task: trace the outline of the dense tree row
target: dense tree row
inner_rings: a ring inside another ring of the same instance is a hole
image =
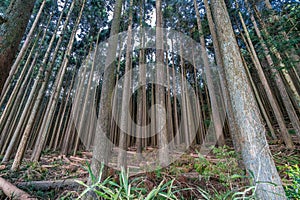
[[[243,164],[247,171],[252,173],[260,199],[281,199],[285,195],[268,146],[268,140],[282,140],[288,150],[295,148],[294,139],[300,139],[300,112],[299,19],[299,4],[286,1],[243,1],[203,0],[171,1],[167,0],[147,1],[123,0],[109,1],[79,0],[52,1],[48,0],[29,1],[13,0],[9,2],[4,0],[0,5],[0,40],[0,89],[1,93],[0,116],[0,153],[3,162],[14,159],[12,170],[18,170],[25,153],[30,155],[32,161],[38,161],[44,149],[58,150],[63,154],[75,154],[80,149],[93,150],[92,168],[96,175],[102,162],[119,168],[124,167],[133,161],[129,159],[126,150],[133,149],[137,152],[139,163],[148,158],[144,150],[148,147],[158,147],[158,152],[153,158],[153,165],[167,166],[174,158],[174,149],[185,150],[191,146],[202,147],[199,151],[205,153],[209,145],[233,144],[237,153],[242,156]],[[181,33],[190,40],[180,37],[177,33]],[[271,182],[276,184],[263,184],[259,182]],[[176,31],[173,36],[168,30]]]

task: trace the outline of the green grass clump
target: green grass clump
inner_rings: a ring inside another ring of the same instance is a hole
[[[88,193],[91,192],[96,195],[98,199],[119,200],[131,199],[144,200],[150,200],[154,199],[157,200],[174,199],[178,199],[175,193],[179,194],[181,190],[180,188],[178,191],[174,185],[174,179],[169,181],[163,179],[158,186],[154,187],[151,191],[147,191],[146,189],[142,187],[142,182],[140,178],[136,178],[132,180],[129,179],[129,174],[123,168],[119,174],[119,180],[117,181],[113,180],[113,178],[109,177],[102,181],[102,174],[104,165],[102,165],[99,176],[97,179],[90,169],[90,166],[88,166],[89,175],[92,183],[91,185],[87,185],[81,181],[76,181],[82,185],[86,188],[77,199],[80,199]]]

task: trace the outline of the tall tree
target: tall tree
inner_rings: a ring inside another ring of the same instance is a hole
[[[280,131],[283,138],[288,148],[293,148],[294,146],[291,138],[286,127],[283,116],[278,106],[278,104],[274,94],[273,93],[270,87],[266,78],[259,60],[255,50],[251,39],[243,18],[241,12],[239,12],[239,16],[246,35],[247,42],[250,48],[250,52],[253,56],[254,60],[253,61],[255,67],[256,67],[259,77],[264,88],[275,115],[281,131]],[[238,1],[237,4],[238,6]]]
[[[29,20],[36,0],[30,0],[26,1],[20,0],[13,0],[10,5],[6,12],[6,19],[0,28],[0,94],[5,83],[5,81],[8,76],[16,54]]]
[[[118,42],[113,40],[112,36],[118,34],[120,26],[121,15],[122,7],[122,0],[117,0],[115,4],[111,30],[110,35],[108,52],[107,53],[107,57],[105,69],[103,77],[103,83],[101,92],[100,105],[99,117],[98,121],[101,123],[97,127],[93,152],[92,165],[91,165],[93,173],[97,176],[101,167],[101,163],[108,164],[110,149],[109,144],[102,138],[108,137],[109,139],[111,121],[111,117],[112,107],[111,98],[113,94],[114,84],[114,80],[115,62],[113,62],[116,55],[116,53]],[[107,170],[104,170],[103,177],[107,176]]]
[[[225,72],[228,85],[229,95],[234,112],[235,118],[240,130],[240,143],[242,156],[246,169],[254,175],[253,179],[257,189],[257,197],[260,199],[286,199],[282,184],[271,155],[265,135],[266,131],[262,121],[258,107],[255,101],[255,98],[245,71],[240,53],[231,23],[224,0],[211,0],[212,11],[216,26],[218,38],[220,44],[222,57],[225,69]]]
[[[121,128],[119,140],[119,144],[118,163],[118,167],[122,167],[126,168],[127,164],[127,157],[126,153],[127,147],[127,131],[130,131],[128,125],[128,121],[131,123],[131,121],[132,120],[127,120],[131,118],[129,112],[129,107],[130,107],[127,103],[129,102],[130,94],[130,88],[131,84],[130,79],[131,74],[130,70],[131,66],[131,61],[132,41],[132,37],[133,5],[133,0],[130,0],[129,10],[129,18],[128,29],[127,34],[128,34],[127,38],[127,42],[125,70],[125,74],[123,86],[122,101],[121,113],[120,124]]]
[[[159,161],[162,166],[166,166],[169,162],[169,158],[168,139],[166,123],[166,116],[161,109],[164,108],[165,110],[165,88],[163,87],[163,83],[165,79],[164,51],[163,42],[162,16],[162,0],[157,0],[156,3],[156,86],[155,90],[156,104],[160,104],[158,105],[161,106],[156,108],[156,132],[158,135],[158,141],[160,149],[159,157]]]
[[[197,4],[196,0],[194,0],[194,6],[196,14],[197,20],[198,30],[200,33],[200,40],[202,57],[204,64],[205,73],[207,82],[207,87],[208,87],[211,104],[212,110],[212,118],[214,125],[214,126],[218,140],[218,145],[223,146],[225,143],[225,141],[223,133],[223,124],[220,117],[220,112],[218,107],[216,94],[216,90],[213,84],[213,79],[209,63],[208,55],[207,54],[204,35],[200,15]]]
[[[228,126],[229,124],[229,131],[232,137],[233,141],[233,143],[237,152],[240,152],[239,139],[239,135],[237,126],[236,121],[234,118],[233,109],[231,103],[230,104],[229,91],[225,88],[227,88],[227,84],[223,62],[221,56],[220,48],[216,32],[214,23],[212,17],[211,9],[210,8],[207,0],[204,0],[204,3],[206,11],[207,18],[209,26],[209,27],[213,41],[213,45],[214,49],[216,63],[219,69],[221,87],[222,89],[222,94],[224,101],[229,121]]]

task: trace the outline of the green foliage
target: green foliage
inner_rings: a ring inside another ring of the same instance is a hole
[[[207,180],[208,180],[213,177],[218,179],[220,183],[221,183],[226,187],[228,187],[232,185],[232,183],[238,179],[242,178],[243,171],[239,168],[235,153],[234,151],[229,149],[229,147],[225,146],[224,147],[214,148],[213,147],[212,151],[217,159],[217,161],[216,162],[212,162],[205,158],[203,155],[199,154],[199,158],[197,158],[194,165],[195,169],[201,176]]]
[[[198,191],[202,196],[205,200],[226,200],[228,199],[233,200],[237,200],[241,199],[246,200],[254,200],[256,199],[254,189],[255,191],[255,186],[248,186],[240,188],[241,191],[237,191],[239,192],[229,190],[225,192],[223,192],[217,191],[215,188],[213,194],[211,194],[201,188],[196,189],[198,190]]]
[[[1,0],[0,3],[0,16],[2,13],[6,13],[5,12],[8,7],[10,3],[10,1],[8,0]]]
[[[299,165],[293,165],[291,166],[285,165],[284,168],[285,169],[284,174],[286,174],[287,175],[289,180],[283,179],[283,181],[287,183],[284,187],[286,194],[286,196],[290,199],[294,199],[299,200],[300,198],[300,169]]]
[[[174,184],[174,179],[170,181],[163,179],[158,186],[154,187],[149,193],[145,188],[140,187],[141,183],[140,178],[136,178],[132,180],[129,179],[129,174],[123,168],[119,174],[119,179],[120,180],[116,181],[109,177],[101,181],[103,173],[104,165],[101,166],[100,173],[98,178],[93,174],[89,165],[87,169],[89,173],[92,184],[91,185],[87,185],[81,181],[76,181],[80,184],[86,188],[77,199],[81,199],[84,196],[90,192],[92,192],[99,198],[112,200],[113,199],[119,200],[130,199],[143,199],[147,200],[158,199],[177,199],[174,193],[177,193],[181,190],[174,190],[176,187],[172,184]]]

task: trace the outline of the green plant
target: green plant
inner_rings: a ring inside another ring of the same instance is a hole
[[[286,193],[286,195],[289,199],[293,199],[300,200],[300,169],[298,165],[293,165],[291,166],[285,165],[286,169],[286,171],[284,172],[288,177],[290,180],[285,182],[289,182],[287,184],[284,188]]]
[[[231,151],[227,146],[217,148],[213,148],[212,151],[214,154],[216,158],[212,161],[207,159],[202,155],[198,153],[199,157],[195,160],[195,164],[194,165],[195,169],[201,176],[207,180],[208,180],[212,177],[218,179],[220,183],[221,183],[226,187],[230,187],[231,190],[233,182],[242,178],[243,178],[243,171],[239,168],[235,153],[232,149]]]
[[[89,173],[92,184],[91,185],[87,185],[81,181],[76,181],[82,185],[86,188],[77,199],[80,199],[89,192],[93,192],[97,197],[110,200],[139,199],[151,200],[154,199],[162,200],[167,199],[177,199],[175,194],[180,192],[183,189],[175,190],[173,189],[177,188],[173,185],[174,183],[174,179],[169,181],[163,179],[158,186],[154,187],[149,193],[145,188],[139,187],[141,178],[136,178],[132,180],[129,179],[129,174],[122,168],[119,174],[119,179],[118,183],[110,177],[108,177],[102,181],[102,178],[104,165],[101,166],[100,173],[97,179],[91,170],[89,164],[87,169]]]
[[[212,194],[211,194],[199,187],[198,186],[197,190],[205,200],[230,200],[254,200],[256,199],[255,194],[255,186],[244,186],[246,187],[242,187],[237,190],[229,190],[224,192],[214,189]]]

